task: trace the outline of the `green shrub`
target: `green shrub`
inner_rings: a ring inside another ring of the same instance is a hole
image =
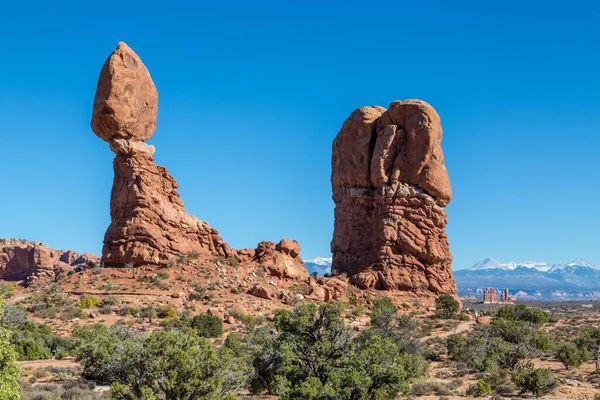
[[[160,305],[156,307],[156,314],[158,318],[173,318],[177,317],[177,312],[175,308],[173,306],[169,305]]]
[[[33,340],[27,339],[16,341],[15,348],[19,356],[19,360],[36,360],[47,359],[51,357],[49,349],[41,346],[40,344]]]
[[[87,309],[96,307],[101,304],[101,299],[95,296],[91,296],[85,295],[77,304],[77,306],[81,308]]]
[[[553,391],[558,386],[558,382],[551,373],[550,369],[546,368],[536,369],[532,363],[528,363],[528,364],[520,368],[513,372],[511,379],[516,386],[520,390],[522,394],[527,393],[531,393],[536,397],[540,397]]]
[[[573,343],[566,342],[560,345],[556,352],[556,359],[564,365],[566,369],[570,369],[572,367],[578,367],[590,359],[590,355],[585,347],[580,348]]]
[[[0,282],[0,299],[5,299],[13,297],[16,288],[14,283],[8,282]]]
[[[19,384],[20,372],[21,371],[19,363],[17,361],[17,354],[11,342],[11,332],[4,328],[0,327],[0,398],[4,400],[20,400],[20,388]],[[0,298],[0,320],[3,316],[4,312],[4,304],[2,298]]]
[[[83,366],[83,375],[89,379],[112,383],[113,398],[132,400],[137,399],[152,399],[155,393],[156,398],[179,399],[230,399],[244,387],[250,373],[249,366],[244,359],[235,356],[232,350],[226,347],[217,350],[208,339],[197,336],[194,331],[189,329],[185,331],[156,331],[148,336],[133,336],[121,339],[115,334],[97,337],[93,342],[85,345],[78,358]]]
[[[549,314],[539,309],[522,305],[511,306],[504,306],[499,309],[496,314],[496,317],[502,318],[507,320],[528,322],[538,326],[549,322],[550,318]]]
[[[223,324],[220,318],[213,316],[209,314],[202,314],[193,317],[191,321],[190,326],[196,330],[201,337],[209,338],[218,337],[222,336],[223,330]]]
[[[478,380],[476,383],[469,386],[466,392],[467,395],[470,396],[480,397],[489,395],[491,392],[491,387],[488,383],[483,380]]]
[[[451,319],[458,318],[457,313],[460,307],[460,305],[453,296],[445,294],[438,297],[435,302],[436,306],[436,316],[439,318],[446,318]]]
[[[273,335],[269,330],[261,329],[251,335],[251,342],[256,344],[254,355],[255,377],[252,387],[254,394],[265,390],[283,399],[315,399],[333,398],[344,400],[391,399],[408,392],[410,383],[425,373],[427,366],[420,356],[403,353],[392,340],[370,333],[358,335],[345,324],[342,304],[328,303],[320,305],[311,303],[302,305],[291,311],[280,310],[276,313],[274,324],[278,335]],[[384,301],[385,309],[392,312],[387,314],[392,317],[394,308]],[[379,311],[375,308],[376,320]]]
[[[546,351],[551,350],[555,345],[555,344],[547,333],[543,332],[537,332],[533,334],[533,336],[532,340],[536,349]]]

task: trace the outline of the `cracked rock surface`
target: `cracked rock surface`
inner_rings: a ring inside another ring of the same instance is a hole
[[[121,42],[105,63],[100,74],[93,109],[91,127],[98,137],[109,143],[111,149],[116,155],[113,162],[114,176],[110,202],[111,223],[105,234],[102,255],[102,260],[106,266],[122,266],[128,262],[135,265],[150,264],[165,264],[181,255],[193,253],[227,256],[233,254],[232,249],[222,240],[217,231],[204,222],[187,213],[177,190],[177,183],[165,168],[154,163],[154,147],[145,143],[154,133],[158,106],[158,94],[148,71],[140,59],[126,44]]]
[[[334,140],[333,145],[331,181],[335,206],[334,236],[331,245],[333,256],[332,270],[334,274],[348,274],[352,283],[362,288],[409,291],[424,296],[457,293],[451,269],[452,258],[445,229],[447,217],[444,207],[450,202],[452,194],[441,147],[442,131],[438,114],[429,104],[418,100],[392,101],[388,110],[380,106],[359,108],[351,113]]]

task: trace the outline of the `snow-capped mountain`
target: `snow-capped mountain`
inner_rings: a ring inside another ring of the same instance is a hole
[[[510,270],[514,270],[518,268],[528,268],[533,269],[539,271],[545,272],[550,270],[552,266],[544,262],[533,261],[513,262],[502,263],[492,258],[489,258],[481,261],[469,268],[469,270],[482,270],[493,269]]]
[[[503,263],[490,258],[481,261],[467,269],[455,271],[454,275],[459,291],[472,293],[486,287],[509,288],[512,293],[520,291],[527,292],[553,293],[551,297],[556,297],[556,293],[562,292],[579,296],[582,292],[600,291],[600,268],[592,263],[581,258],[565,264],[550,264],[538,261],[512,262]]]
[[[332,257],[317,257],[309,260],[304,260],[304,264],[305,264],[309,273],[312,274],[316,272],[319,275],[323,275],[326,273],[330,273],[331,271]]]

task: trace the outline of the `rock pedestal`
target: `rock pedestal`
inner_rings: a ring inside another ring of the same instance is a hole
[[[422,295],[456,294],[456,288],[451,269],[452,259],[445,230],[447,219],[445,209],[451,198],[451,190],[441,148],[442,131],[439,117],[435,110],[425,102],[414,100],[392,102],[388,110],[381,107],[363,107],[355,110],[345,122],[333,142],[332,171],[331,179],[335,206],[334,236],[331,245],[333,255],[332,272],[336,274],[346,273],[355,285],[364,288],[407,291]]]
[[[91,126],[96,135],[108,143],[116,156],[113,162],[114,177],[110,203],[111,223],[106,232],[102,254],[102,260],[106,266],[122,266],[128,262],[135,265],[150,264],[164,264],[180,255],[193,252],[227,256],[233,252],[210,225],[186,213],[178,193],[175,179],[169,175],[167,169],[153,163],[154,147],[145,143],[154,133],[156,125],[158,94],[148,71],[140,59],[126,44],[121,42],[105,63],[100,74],[94,103]]]

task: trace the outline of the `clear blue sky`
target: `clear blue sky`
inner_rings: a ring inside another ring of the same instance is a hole
[[[301,1],[241,2],[147,2],[102,3],[92,2],[4,2],[0,14],[0,120],[2,187],[0,202],[0,237],[20,237],[44,242],[53,247],[100,253],[103,235],[109,221],[109,198],[112,180],[112,152],[90,131],[89,122],[96,82],[102,63],[120,40],[128,43],[147,65],[159,91],[158,129],[150,142],[157,147],[156,160],[177,179],[187,211],[209,222],[233,247],[254,247],[258,241],[291,237],[300,241],[305,258],[328,254],[334,220],[329,179],[331,142],[350,111],[362,105],[388,105],[393,99],[420,98],[432,104],[440,113],[444,130],[443,147],[455,197],[448,208],[448,232],[456,268],[464,268],[486,257],[508,260],[536,259],[562,263],[581,256],[600,265],[600,7],[594,1],[488,1],[370,2],[305,0]]]

